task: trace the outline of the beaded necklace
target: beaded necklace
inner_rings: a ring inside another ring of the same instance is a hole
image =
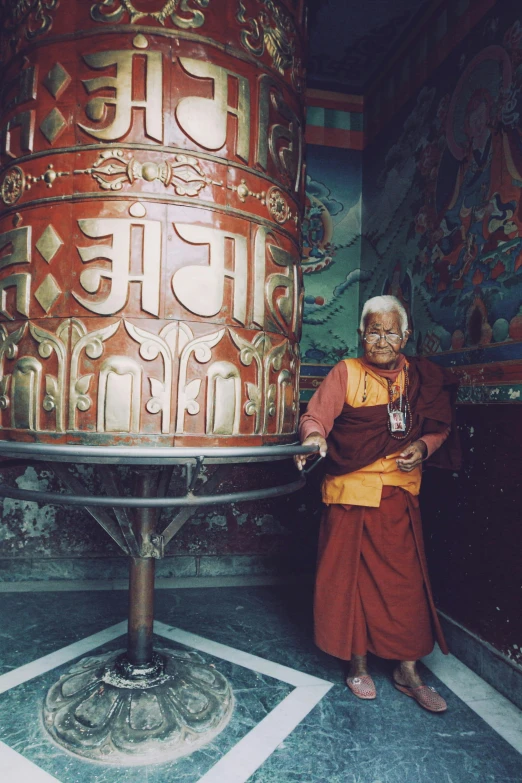
[[[398,401],[393,399],[393,385],[392,381],[388,380],[388,386],[389,400],[387,408],[388,412],[388,419],[387,426],[391,437],[397,440],[402,440],[408,437],[412,428],[412,416],[408,393],[409,383],[408,367],[406,363],[404,370],[404,410],[403,407],[403,393],[402,388],[399,384],[399,394]]]

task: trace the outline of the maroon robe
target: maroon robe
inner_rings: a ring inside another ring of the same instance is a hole
[[[399,487],[384,486],[379,509],[360,506],[329,505],[324,512],[320,533],[314,609],[316,643],[324,651],[346,660],[369,651],[381,657],[402,660],[416,660],[432,651],[435,636],[442,651],[448,652],[434,603],[427,568],[418,498]],[[456,469],[460,466],[460,454],[453,412],[457,383],[448,373],[425,359],[409,359],[410,395],[413,423],[410,443],[424,434],[442,432],[452,425],[452,431],[444,446],[429,459],[432,463]],[[397,450],[399,441],[391,438],[387,426],[387,406],[353,407],[346,404],[328,436],[328,474],[341,475],[360,469]]]

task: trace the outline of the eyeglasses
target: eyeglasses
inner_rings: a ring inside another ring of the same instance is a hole
[[[370,344],[376,344],[383,338],[391,345],[397,345],[401,343],[403,339],[401,335],[394,333],[389,333],[381,335],[376,333],[370,333],[361,338]]]

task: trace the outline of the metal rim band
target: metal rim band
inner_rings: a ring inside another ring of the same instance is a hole
[[[0,455],[13,458],[26,458],[32,460],[84,462],[98,463],[113,460],[120,464],[175,464],[187,460],[195,460],[199,458],[221,458],[231,462],[237,462],[287,458],[296,455],[311,454],[317,451],[317,447],[304,446],[299,443],[281,445],[247,446],[155,447],[131,446],[88,446],[73,444],[24,443],[15,441],[0,441]]]
[[[14,488],[0,482],[0,496],[35,502],[59,505],[88,507],[99,506],[142,508],[155,508],[185,506],[205,506],[271,498],[292,493],[304,487],[306,483],[306,477],[302,476],[299,480],[279,486],[256,490],[204,496],[198,496],[191,494],[178,497],[152,498],[125,497],[117,496],[67,495],[58,493]]]
[[[218,452],[221,458],[232,463],[248,459],[287,458],[299,454],[312,454],[318,452],[318,447],[298,444],[260,447],[213,447],[199,448],[189,447],[153,448],[139,447],[131,448],[114,446],[110,447],[18,443],[14,442],[1,442],[0,454],[15,457],[25,454],[34,459],[80,462],[102,462],[104,457],[115,459],[118,453],[120,464],[142,464],[150,452],[155,452],[156,464],[195,460],[200,468],[206,456],[213,457]],[[293,493],[305,486],[307,474],[319,463],[317,459],[308,470],[303,470],[298,480],[279,486],[240,492],[202,496],[194,495],[191,486],[185,496],[147,498],[116,496],[98,496],[77,494],[65,495],[60,493],[14,488],[0,482],[0,496],[29,501],[59,505],[88,507],[101,506],[141,508],[157,508],[183,506],[203,506],[266,499]]]

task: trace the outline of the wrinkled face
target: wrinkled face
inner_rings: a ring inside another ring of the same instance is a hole
[[[407,343],[409,332],[402,332],[399,313],[395,311],[390,312],[374,313],[367,315],[364,332],[361,336],[364,349],[364,356],[368,362],[382,369],[395,369],[400,353]],[[374,342],[368,342],[376,337],[379,338]],[[388,341],[384,336],[388,336]]]

